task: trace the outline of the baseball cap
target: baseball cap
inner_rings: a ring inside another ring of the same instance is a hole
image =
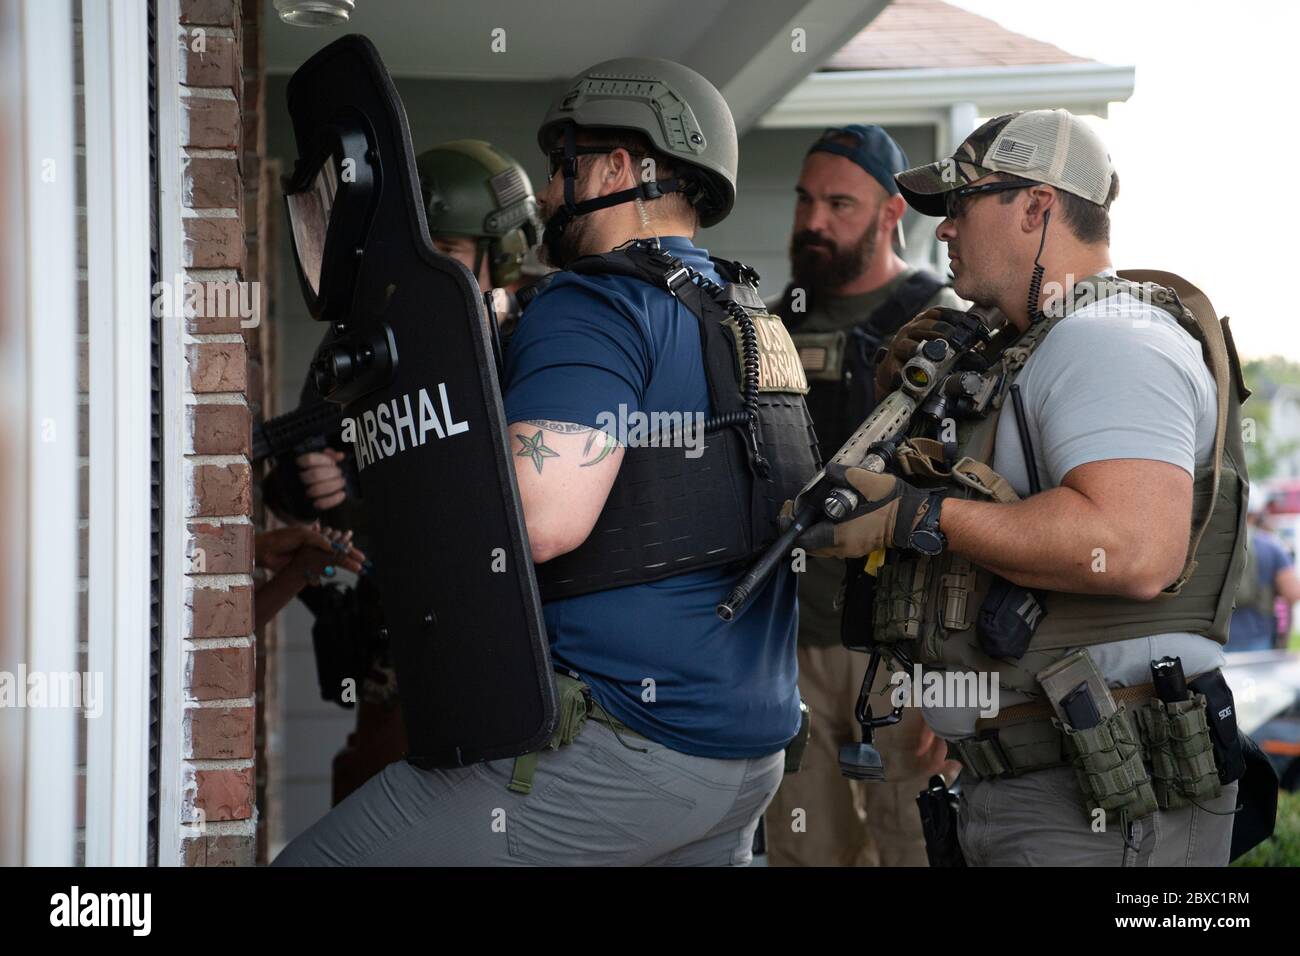
[[[908,160],[905,153],[885,130],[876,125],[851,124],[843,127],[827,128],[808,150],[808,155],[817,152],[827,152],[844,157],[858,165],[882,186],[891,195],[898,195],[899,188],[895,181],[895,176],[907,168]],[[845,138],[853,140],[852,145],[834,141]]]
[[[909,205],[925,215],[942,217],[946,214],[944,195],[991,173],[999,172],[1050,185],[1102,206],[1106,202],[1114,169],[1107,150],[1098,135],[1078,118],[1065,109],[1017,111],[988,120],[969,136],[949,158],[900,172],[895,176],[901,193]]]

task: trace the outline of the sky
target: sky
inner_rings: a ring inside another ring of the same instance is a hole
[[[1300,275],[1292,234],[1300,210],[1298,126],[1300,111],[1300,4],[1287,0],[1239,0],[1233,3],[1167,0],[947,0],[1016,31],[1102,63],[1136,66],[1135,91],[1127,102],[1111,104],[1109,118],[1094,122],[1121,177],[1121,192],[1112,208],[1112,257],[1116,267],[1161,269],[1182,275],[1206,292],[1220,314],[1230,316],[1235,342],[1243,359],[1278,354],[1300,363],[1300,295],[1287,280]]]

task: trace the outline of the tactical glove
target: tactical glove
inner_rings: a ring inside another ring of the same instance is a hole
[[[813,555],[843,558],[864,557],[881,548],[907,549],[910,545],[911,535],[925,514],[931,499],[931,493],[915,487],[893,475],[875,473],[862,468],[832,464],[826,466],[826,474],[837,486],[854,489],[859,499],[856,507],[838,522],[823,520],[811,526],[800,535],[796,543]],[[793,515],[804,505],[804,501],[786,502],[781,513],[781,527],[788,527]]]

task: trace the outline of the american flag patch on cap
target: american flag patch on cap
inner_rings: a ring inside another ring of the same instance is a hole
[[[1001,163],[1025,168],[1029,166],[1037,149],[1037,145],[1005,137],[999,142],[995,152],[995,158]]]

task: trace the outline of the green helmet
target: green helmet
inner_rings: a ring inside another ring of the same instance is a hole
[[[528,250],[537,244],[540,232],[535,195],[523,167],[506,153],[481,140],[466,139],[447,142],[424,152],[416,159],[430,235],[468,236],[478,240],[479,258],[487,254],[493,286],[504,286],[521,278],[521,263]]]
[[[739,146],[732,112],[720,93],[705,77],[675,62],[656,58],[630,57],[604,61],[581,72],[551,106],[538,132],[538,143],[546,154],[559,145],[567,124],[589,129],[602,128],[633,130],[646,135],[656,149],[682,166],[679,178],[686,180],[685,193],[700,214],[701,225],[708,227],[724,219],[734,205]]]

